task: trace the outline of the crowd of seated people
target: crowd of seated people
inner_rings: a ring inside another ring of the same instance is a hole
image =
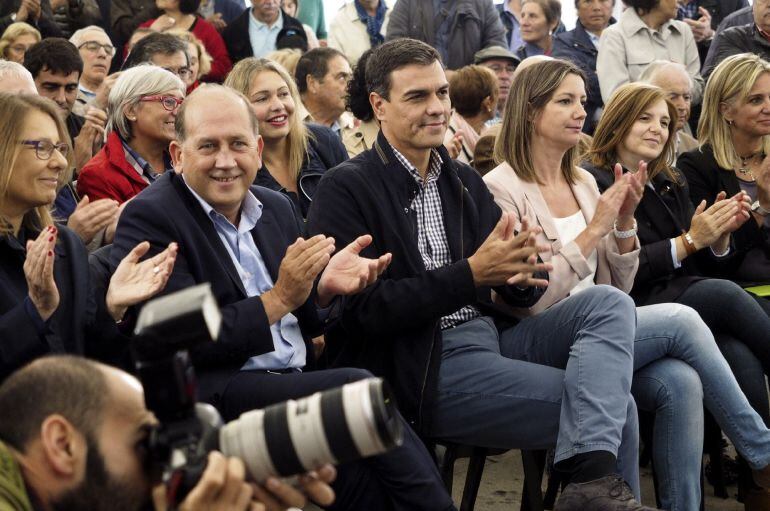
[[[455,510],[436,464],[435,443],[456,443],[494,449],[552,450],[552,469],[564,482],[554,510],[698,510],[704,505],[702,465],[706,419],[711,416],[737,452],[739,498],[748,511],[770,509],[770,292],[770,61],[770,1],[640,0],[575,0],[576,24],[566,27],[556,0],[349,0],[332,14],[318,0],[142,0],[94,1],[0,0],[0,407],[19,420],[0,420],[0,505],[16,509],[166,509],[165,491],[131,446],[154,425],[134,376],[132,340],[138,314],[148,301],[208,281],[223,315],[220,342],[191,349],[201,400],[216,406],[224,419],[375,375],[387,379],[396,395],[404,444],[384,454],[307,473],[293,486],[276,479],[247,485],[242,461],[212,452],[204,476],[180,509],[285,510],[311,500],[325,509]],[[656,502],[641,502],[639,414],[654,418],[645,445],[654,465]]]

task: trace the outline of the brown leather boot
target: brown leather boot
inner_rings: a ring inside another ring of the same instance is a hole
[[[554,511],[655,511],[655,508],[645,507],[635,500],[629,487],[620,477],[615,475],[584,483],[572,483],[567,486],[555,504]]]

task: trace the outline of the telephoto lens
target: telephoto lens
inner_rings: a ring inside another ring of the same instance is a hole
[[[244,461],[251,479],[261,484],[270,476],[286,477],[312,470],[326,463],[339,464],[383,453],[401,444],[403,432],[401,423],[397,417],[396,405],[387,383],[378,378],[368,378],[297,400],[291,400],[262,409],[248,412],[223,427],[219,435],[219,448],[225,455],[237,457]]]

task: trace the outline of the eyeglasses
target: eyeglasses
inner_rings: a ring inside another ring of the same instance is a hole
[[[151,96],[145,96],[140,99],[141,102],[153,102],[155,101],[160,102],[167,111],[173,111],[177,109],[182,103],[184,100],[173,96],[157,95],[153,95]]]
[[[163,68],[174,74],[183,80],[189,79],[192,75],[192,71],[186,67],[177,69],[169,68]]]
[[[82,49],[84,48],[88,51],[94,53],[98,53],[99,49],[104,49],[107,55],[111,57],[115,55],[115,47],[110,44],[101,44],[95,41],[91,41],[81,44],[77,49]]]
[[[70,150],[69,144],[62,142],[55,144],[47,140],[21,140],[20,143],[27,146],[34,147],[37,158],[41,160],[49,160],[56,149],[60,154],[66,158]]]

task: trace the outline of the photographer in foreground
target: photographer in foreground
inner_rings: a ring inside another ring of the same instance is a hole
[[[156,509],[165,510],[165,487],[157,486],[151,491],[151,478],[147,471],[145,442],[156,420],[145,407],[142,388],[137,380],[123,371],[81,358],[69,356],[53,356],[40,359],[14,373],[0,387],[0,409],[15,419],[0,421],[0,509],[31,511],[35,509],[76,511],[95,510],[128,511],[146,509],[151,497]],[[204,475],[178,509],[182,511],[280,510],[306,504],[303,493],[275,479],[269,479],[265,488],[245,483],[243,462],[235,458],[227,459],[218,452],[212,452]],[[334,495],[326,482],[334,478],[334,468],[327,466],[315,473],[300,477],[301,491],[318,502],[330,502]]]

